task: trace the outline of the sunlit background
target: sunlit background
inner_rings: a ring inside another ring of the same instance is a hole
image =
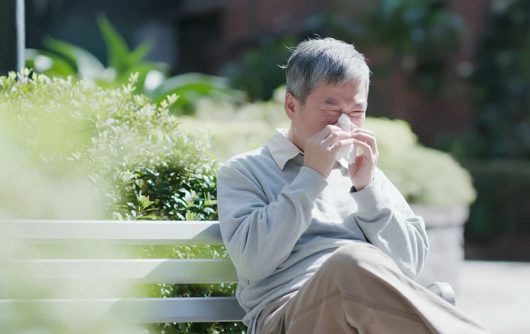
[[[283,112],[284,74],[282,69],[293,45],[311,36],[334,37],[352,43],[367,57],[372,73],[367,126],[376,132],[381,152],[380,167],[398,187],[418,213],[425,216],[433,250],[420,282],[449,281],[461,297],[462,307],[495,333],[529,333],[530,323],[525,317],[519,290],[529,290],[530,262],[530,23],[530,2],[522,0],[425,0],[333,1],[302,0],[280,1],[252,0],[169,1],[39,0],[18,1],[25,4],[25,17],[24,72],[7,74],[17,70],[17,39],[16,0],[0,1],[0,219],[29,219],[216,220],[215,168],[232,155],[263,145],[275,128],[289,125]],[[31,289],[31,282],[2,290],[8,298],[21,295],[19,289]],[[0,248],[4,259],[15,253],[16,246],[5,241]],[[164,186],[150,186],[163,179]]]

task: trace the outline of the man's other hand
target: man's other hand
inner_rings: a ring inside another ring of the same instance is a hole
[[[361,153],[357,155],[353,164],[349,165],[349,174],[353,184],[357,190],[362,190],[370,184],[373,178],[379,154],[375,135],[372,131],[362,128],[356,128],[351,135],[357,147],[360,149]]]

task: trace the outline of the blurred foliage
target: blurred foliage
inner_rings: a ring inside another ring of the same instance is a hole
[[[9,73],[8,77],[0,77],[0,155],[2,159],[0,167],[0,257],[3,272],[0,276],[0,298],[15,299],[52,298],[60,291],[65,294],[71,293],[76,285],[65,280],[60,287],[47,285],[30,270],[15,270],[9,262],[16,258],[46,258],[45,252],[33,248],[15,238],[9,224],[4,225],[3,219],[84,219],[104,217],[104,203],[97,188],[110,188],[105,178],[101,178],[97,185],[87,177],[93,171],[87,160],[72,159],[78,152],[83,151],[91,144],[94,127],[82,114],[91,106],[78,107],[86,101],[76,100],[83,94],[77,94],[80,87],[67,80],[55,86],[47,77],[37,75],[28,80],[29,70],[22,74]],[[27,333],[31,332],[62,333],[131,333],[135,328],[126,327],[112,319],[94,321],[100,311],[89,307],[82,310],[75,309],[54,319],[44,316],[50,312],[40,307],[21,304],[15,305],[7,303],[11,308],[0,322],[0,333]],[[108,282],[99,281],[91,284],[91,291],[96,294],[109,290]],[[110,254],[104,245],[92,250],[91,256]],[[122,283],[114,292],[119,295],[130,287]],[[88,287],[84,286],[77,291],[86,292]],[[69,250],[63,247],[63,254]]]
[[[50,208],[46,211],[22,210],[22,206],[34,206],[33,201],[29,201],[34,187],[41,185],[29,183],[33,178],[2,184],[19,188],[0,190],[1,195],[21,194],[14,199],[21,201],[20,211],[13,212],[13,208],[0,206],[0,214],[5,209],[13,216],[23,218],[64,218],[150,220],[216,220],[216,161],[211,157],[209,144],[204,135],[186,134],[179,129],[179,119],[170,113],[170,107],[178,98],[171,94],[156,107],[146,96],[134,94],[137,75],[132,75],[127,84],[119,88],[102,88],[85,81],[49,77],[27,71],[20,79],[13,73],[6,77],[0,77],[0,122],[9,149],[12,142],[19,161],[31,161],[39,170],[55,176],[57,184],[43,190],[43,197],[53,195],[49,190],[69,184],[69,173],[74,174],[93,189],[99,210],[82,212],[83,217],[78,213],[72,217],[59,214]],[[236,286],[228,285],[200,287],[185,285],[161,285],[152,292],[154,296],[199,295],[232,295]],[[150,332],[168,332],[189,333],[218,331],[225,333],[245,328],[242,324],[169,324],[151,328]],[[184,247],[162,249],[168,257],[203,257],[226,258],[225,248],[216,246]],[[69,192],[58,198],[49,199],[45,202],[69,199],[55,204],[60,212],[66,204],[85,200],[88,194]],[[145,248],[143,252],[146,257],[160,256],[160,250]],[[5,153],[3,141],[0,149]]]
[[[380,152],[379,166],[385,172],[410,203],[445,206],[457,204],[470,204],[475,198],[475,193],[469,173],[452,158],[449,154],[422,146],[417,140],[410,127],[405,121],[367,117],[366,127],[376,133]],[[195,118],[182,118],[182,130],[194,133],[198,127],[208,131],[212,137],[213,147],[219,158],[223,160],[233,155],[264,145],[276,127],[289,127],[289,122],[283,111],[283,97],[286,89],[282,87],[275,91],[273,100],[253,103],[238,107],[205,99],[199,102],[200,111]]]
[[[166,220],[170,215],[174,218],[194,217],[193,210],[207,202],[208,212],[196,215],[196,219],[204,219],[215,211],[215,204],[206,194],[215,189],[215,164],[208,155],[208,144],[204,138],[184,134],[178,131],[178,119],[169,113],[169,106],[178,99],[172,94],[158,106],[153,105],[146,96],[133,94],[137,75],[131,75],[129,84],[117,89],[106,89],[93,86],[89,82],[72,79],[51,78],[33,73],[31,77],[18,81],[11,77],[1,77],[3,100],[2,116],[16,120],[16,127],[9,129],[13,136],[20,132],[28,135],[24,141],[25,150],[30,157],[39,161],[43,166],[58,173],[62,172],[61,166],[82,166],[89,171],[89,179],[100,189],[101,195],[105,197],[105,212],[118,218],[131,219],[145,218],[145,210],[131,210],[129,201],[140,208],[146,193],[151,194],[152,183],[159,180],[160,173],[172,178],[171,189],[164,189],[164,196],[175,191],[184,197],[185,192],[180,188],[194,186],[185,194],[191,199],[191,203],[179,201],[177,196],[154,214]],[[101,180],[109,180],[112,186],[102,188]],[[151,198],[148,207],[159,204],[159,199]],[[173,175],[166,172],[173,167]],[[132,190],[139,192],[131,194]]]
[[[77,110],[71,112],[67,109],[72,103],[66,95],[58,101],[51,96],[62,91],[54,92],[53,86],[43,90],[37,87],[48,84],[49,79],[42,77],[26,82],[23,75],[12,72],[7,76],[0,77],[0,148],[2,159],[0,166],[0,218],[85,218],[89,215],[101,216],[101,204],[96,190],[86,176],[89,172],[86,164],[76,164],[66,158],[89,144],[92,128],[88,123],[79,122]],[[46,108],[53,105],[56,111],[50,114]],[[107,180],[101,179],[102,186]]]
[[[444,1],[404,0],[381,0],[371,4],[366,8],[355,8],[359,5],[352,3],[341,13],[320,13],[309,18],[305,23],[306,36],[317,34],[333,37],[352,42],[362,50],[372,51],[377,56],[376,60],[370,62],[371,70],[379,77],[398,71],[403,71],[411,87],[418,91],[433,97],[437,97],[441,95],[447,80],[446,75],[447,65],[450,60],[450,55],[456,53],[459,49],[463,25],[460,17],[451,11]]]
[[[160,103],[168,94],[176,94],[179,98],[171,109],[175,114],[182,115],[193,115],[197,110],[197,103],[203,97],[209,97],[221,101],[242,102],[245,98],[244,93],[230,88],[226,78],[213,76],[199,73],[185,73],[164,79],[152,92],[146,94],[152,98],[154,103]]]
[[[221,99],[243,99],[242,93],[229,88],[225,78],[191,73],[168,77],[168,67],[166,63],[152,62],[145,59],[152,46],[147,42],[143,43],[134,50],[130,50],[124,39],[116,30],[105,16],[99,16],[97,21],[107,49],[107,67],[90,52],[70,43],[49,38],[44,41],[47,50],[40,50],[30,49],[26,51],[26,66],[37,72],[53,76],[67,77],[71,76],[92,82],[102,87],[117,88],[127,83],[131,74],[136,73],[138,77],[134,88],[136,93],[141,93],[153,99],[154,103],[160,103],[169,94],[175,94],[180,97],[170,108],[172,112],[179,114],[192,114],[195,110],[195,103],[200,96],[208,96]]]
[[[460,18],[449,9],[446,1],[398,0],[379,0],[375,9],[368,14],[366,22],[368,27],[364,40],[369,42],[371,46],[383,46],[390,53],[386,56],[390,66],[404,70],[413,88],[434,97],[439,96],[446,83],[445,73],[451,54],[455,54],[460,46],[460,37],[463,31],[463,25]]]
[[[280,66],[284,65],[290,54],[289,47],[295,45],[295,39],[287,37],[285,38],[264,38],[259,42],[259,46],[245,51],[237,62],[233,62],[226,65],[221,71],[222,75],[228,77],[231,86],[235,88],[244,90],[248,95],[251,100],[269,100],[272,96],[274,89],[285,82],[285,75]]]
[[[417,140],[408,123],[401,120],[390,120],[382,118],[367,118],[366,127],[375,132],[378,142],[380,157],[378,164],[405,197],[409,203],[423,204],[435,206],[447,206],[472,203],[475,199],[476,195],[469,172],[447,153],[422,146]]]
[[[400,70],[404,72],[409,84],[416,90],[432,97],[439,97],[444,91],[447,80],[447,67],[452,55],[460,49],[460,41],[464,28],[460,17],[451,11],[445,1],[401,0],[381,0],[359,9],[359,4],[354,2],[342,4],[346,7],[339,11],[318,13],[311,16],[306,20],[299,33],[289,38],[269,36],[263,39],[258,46],[243,53],[237,63],[228,64],[221,73],[229,77],[232,86],[247,91],[251,100],[269,100],[274,89],[285,81],[284,74],[277,66],[284,64],[290,53],[289,49],[302,40],[313,36],[332,37],[354,43],[361,51],[374,51],[379,59],[369,64],[378,77]]]
[[[472,79],[476,92],[476,110],[475,119],[477,132],[474,137],[464,138],[464,142],[472,149],[462,152],[466,157],[491,158],[530,159],[530,1],[509,1],[508,6],[499,8],[491,12],[482,40],[476,53],[476,69]]]
[[[275,99],[267,101],[254,102],[238,106],[228,103],[221,103],[206,98],[199,101],[197,114],[193,117],[181,117],[181,129],[192,134],[199,129],[205,130],[212,139],[212,148],[218,159],[225,160],[234,155],[261,146],[269,139],[275,128],[288,126],[286,117],[283,111],[283,100],[284,88],[280,88],[274,93]]]
[[[466,239],[474,242],[484,251],[500,241],[499,248],[491,251],[486,257],[509,260],[526,258],[515,250],[516,244],[501,241],[514,236],[522,236],[530,234],[530,214],[527,194],[530,190],[530,166],[528,162],[530,153],[530,3],[522,0],[512,1],[495,1],[490,3],[490,11],[484,20],[484,28],[475,53],[474,70],[471,80],[475,112],[473,119],[474,131],[463,135],[448,137],[439,145],[459,158],[471,172],[478,195],[476,201],[472,206],[465,232]]]
[[[527,193],[530,188],[530,162],[523,160],[506,160],[480,161],[471,161],[464,164],[472,173],[478,194],[477,199],[471,208],[470,218],[466,226],[466,238],[488,244],[500,235],[530,235],[530,198]],[[510,253],[514,252],[513,248]]]

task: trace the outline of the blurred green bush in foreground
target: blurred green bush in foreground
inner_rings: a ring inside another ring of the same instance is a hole
[[[133,94],[137,76],[132,76],[127,84],[119,88],[101,88],[84,81],[48,77],[26,71],[25,75],[17,77],[14,73],[0,79],[0,151],[4,156],[0,177],[3,186],[0,192],[0,218],[51,219],[82,218],[86,219],[169,220],[213,220],[217,219],[216,204],[216,161],[211,157],[208,141],[199,134],[186,134],[179,129],[179,120],[168,111],[178,97],[170,95],[156,107],[147,96]],[[153,296],[198,295],[224,295],[233,293],[233,285],[207,286],[161,285],[150,289]],[[173,247],[161,249],[143,248],[145,257],[189,257],[226,257],[223,247]],[[149,332],[181,333],[215,331],[223,332],[242,331],[242,324],[166,324],[153,327]],[[59,324],[40,324],[45,328],[58,328]],[[86,332],[92,328],[97,332],[102,332],[102,328],[87,327]],[[26,288],[31,291],[31,283]]]
[[[91,86],[85,82],[72,79],[49,78],[43,75],[32,74],[31,78],[19,81],[12,77],[1,77],[0,82],[2,90],[2,101],[0,105],[0,117],[9,120],[11,127],[5,131],[11,141],[15,140],[26,157],[51,173],[62,174],[65,167],[75,171],[83,168],[87,173],[87,178],[103,198],[103,215],[108,218],[144,219],[148,218],[203,219],[215,217],[215,202],[211,196],[215,189],[215,163],[210,157],[206,139],[197,135],[186,135],[179,131],[177,118],[169,114],[169,106],[176,101],[177,96],[170,96],[157,108],[146,96],[132,94],[136,77],[132,75],[130,83],[118,89],[105,89]],[[162,173],[168,169],[172,171],[166,175],[168,189],[154,188]],[[187,202],[179,202],[177,198],[188,198]],[[194,210],[204,205],[204,211]]]

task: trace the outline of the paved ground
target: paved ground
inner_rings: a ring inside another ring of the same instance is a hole
[[[466,261],[459,272],[459,284],[457,288],[457,306],[487,329],[496,334],[525,334],[530,333],[530,263],[514,262]]]

